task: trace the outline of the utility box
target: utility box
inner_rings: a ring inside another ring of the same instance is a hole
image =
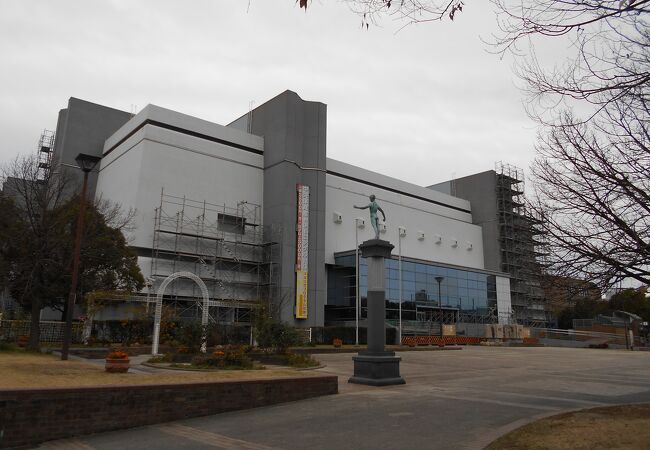
[[[443,324],[442,329],[443,336],[456,336],[456,325],[454,324]]]

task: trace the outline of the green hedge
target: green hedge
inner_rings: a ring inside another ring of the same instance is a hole
[[[108,321],[93,321],[92,340],[103,343],[122,343],[129,345],[137,342],[141,344],[151,344],[153,331],[153,320],[110,320]],[[169,341],[175,341],[183,345],[190,347],[200,346],[203,327],[197,322],[176,321],[170,322],[168,321],[162,324],[160,338],[162,343]],[[234,325],[211,324],[207,326],[208,346],[221,345],[235,345],[250,344],[250,327]]]

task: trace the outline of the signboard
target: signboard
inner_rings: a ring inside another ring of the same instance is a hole
[[[296,232],[297,236],[296,245],[296,286],[295,317],[298,319],[307,319],[308,315],[308,259],[309,237],[309,186],[297,184],[297,221]]]

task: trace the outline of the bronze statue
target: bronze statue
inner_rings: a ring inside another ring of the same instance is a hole
[[[375,201],[376,195],[372,194],[369,196],[370,202],[367,206],[360,206],[352,205],[357,209],[370,209],[370,221],[375,233],[375,239],[379,239],[379,230],[378,226],[379,222],[377,214],[377,210],[382,213],[384,223],[386,220],[385,213],[379,205]]]

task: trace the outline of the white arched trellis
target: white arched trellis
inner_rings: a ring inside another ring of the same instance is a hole
[[[157,292],[156,301],[153,338],[152,349],[152,355],[158,355],[160,326],[161,321],[163,296],[165,291],[169,284],[178,278],[188,278],[196,282],[201,290],[203,299],[202,310],[202,324],[204,327],[208,324],[209,304],[209,297],[208,290],[204,282],[195,274],[190,272],[182,271],[171,274],[163,281]],[[206,351],[206,340],[204,335],[201,349],[202,353]]]

